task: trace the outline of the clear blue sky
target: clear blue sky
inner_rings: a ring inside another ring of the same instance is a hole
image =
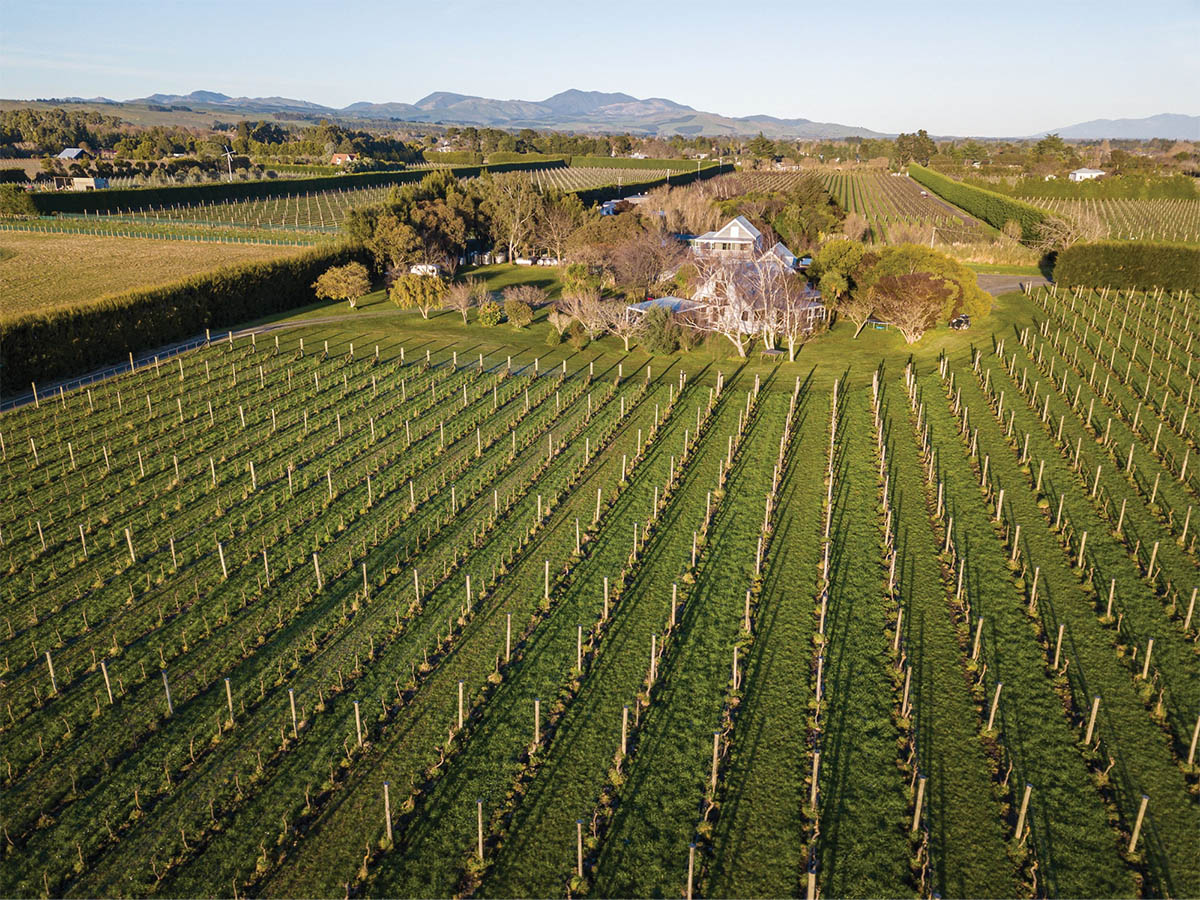
[[[890,133],[922,127],[940,134],[1021,135],[1092,119],[1200,112],[1200,1],[1164,0],[1149,3],[1043,0],[999,3],[791,2],[599,0],[486,3],[464,0],[397,2],[172,0],[58,0],[6,3],[0,30],[0,97],[101,96],[120,99],[204,89],[240,96],[282,95],[339,107],[358,100],[411,102],[436,89],[507,99],[542,99],[565,88],[623,91],[639,97],[661,96],[724,115],[767,114],[859,125]]]

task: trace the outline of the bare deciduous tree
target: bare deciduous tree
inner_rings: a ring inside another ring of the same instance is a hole
[[[562,264],[567,240],[582,224],[586,215],[583,205],[576,194],[569,194],[548,199],[537,216],[536,229],[539,238],[547,250],[553,253],[554,258]]]
[[[880,315],[900,331],[908,343],[914,343],[931,327],[936,323],[950,293],[945,281],[927,273],[915,273],[882,277],[871,290]]]
[[[715,256],[697,260],[698,281],[701,286],[700,295],[708,307],[707,323],[710,330],[727,338],[734,346],[740,357],[745,357],[750,339],[750,334],[755,330],[753,301],[744,283],[743,260],[732,260]]]
[[[563,308],[587,331],[589,339],[594,340],[605,333],[608,325],[607,316],[599,289],[587,285],[575,287],[563,294]]]
[[[639,316],[632,314],[625,303],[609,301],[602,304],[608,331],[620,338],[623,342],[625,351],[628,352],[630,348],[630,341],[638,336],[642,328],[642,321]]]
[[[794,362],[798,351],[802,345],[824,329],[825,320],[823,315],[814,315],[814,309],[821,310],[813,304],[804,277],[792,275],[785,280],[778,310],[778,329],[783,335],[788,347],[789,361]]]
[[[1078,242],[1100,240],[1108,236],[1108,228],[1095,212],[1086,209],[1067,217],[1049,217],[1038,226],[1038,236],[1034,244],[1035,248],[1043,253],[1064,250]]]
[[[870,226],[866,218],[859,213],[851,211],[847,214],[841,225],[841,232],[849,239],[855,241],[859,241],[863,240],[870,230]]]
[[[482,280],[477,278],[469,278],[452,284],[447,289],[444,301],[445,308],[459,312],[465,325],[467,322],[470,309],[483,301],[489,295]]]
[[[856,325],[856,337],[875,310],[875,303],[869,291],[854,291],[844,296],[838,303],[837,310],[838,315],[844,315]]]
[[[533,309],[539,308],[547,302],[547,296],[546,291],[536,285],[527,283],[510,286],[503,289],[503,296],[506,301],[513,300],[524,303]]]
[[[567,330],[574,318],[571,315],[556,308],[552,308],[548,313],[547,318],[548,322],[561,338]]]
[[[628,296],[637,300],[644,299],[653,287],[678,268],[686,256],[686,248],[671,235],[655,227],[633,237],[615,247],[610,261],[617,283],[624,287]]]

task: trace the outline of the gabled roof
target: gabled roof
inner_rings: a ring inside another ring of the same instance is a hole
[[[66,148],[58,154],[57,158],[64,159],[77,159],[87,155],[83,149],[76,147]]]
[[[755,242],[759,241],[762,236],[761,232],[743,216],[739,215],[733,219],[720,229],[716,231],[710,231],[695,238],[696,241]]]
[[[777,242],[768,252],[776,257],[787,266],[791,267],[795,265],[797,261],[797,257],[781,242]]]
[[[1084,167],[1072,171],[1071,174],[1088,174],[1101,175],[1105,174],[1103,170],[1101,170]]]

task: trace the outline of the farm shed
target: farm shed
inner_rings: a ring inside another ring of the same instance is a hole
[[[76,147],[70,147],[63,150],[58,154],[56,158],[66,160],[83,160],[90,159],[91,155],[84,149]]]
[[[55,190],[66,190],[83,192],[88,191],[107,189],[109,185],[108,179],[103,177],[54,176]]]

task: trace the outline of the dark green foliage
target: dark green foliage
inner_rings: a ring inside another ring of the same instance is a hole
[[[586,330],[580,322],[573,321],[567,332],[567,339],[571,346],[577,351],[584,349],[589,342],[589,339]]]
[[[920,129],[914,134],[901,133],[896,139],[895,146],[896,158],[900,165],[907,163],[914,160],[921,164],[928,164],[929,160],[937,151],[937,146],[924,129]]]
[[[0,346],[4,346],[0,386],[6,392],[27,389],[31,380],[44,382],[120,362],[127,354],[195,336],[207,329],[221,329],[314,302],[313,282],[329,267],[362,258],[362,250],[349,245],[335,245],[286,259],[226,267],[161,287],[128,291],[82,306],[42,315],[28,316],[0,325]]]
[[[11,216],[37,216],[37,210],[31,195],[22,187],[17,184],[1,184],[0,189],[0,215]]]
[[[698,179],[706,179],[716,175],[734,171],[733,165],[727,163],[723,165],[710,165],[697,171],[693,169],[672,174],[669,178],[663,178],[645,182],[638,182],[636,186],[638,192],[645,192],[664,185],[681,186],[692,183]],[[622,188],[614,184],[604,187],[574,192],[586,206],[627,195],[632,191],[628,185]],[[655,162],[655,166],[619,166],[626,168],[663,168],[663,160],[619,160],[615,159],[610,161],[615,164],[624,162],[639,163]],[[579,158],[574,158],[572,162],[574,166],[588,165]]]
[[[669,169],[673,171],[696,171],[698,161],[701,170],[717,166],[717,162],[710,160],[698,160],[650,158],[645,159],[573,156],[570,165],[577,167],[619,168],[640,169]]]
[[[487,165],[504,164],[516,164],[521,165],[534,162],[549,162],[560,163],[567,166],[571,165],[571,157],[558,154],[530,153],[522,153],[511,151],[496,151],[487,155],[486,159]]]
[[[640,342],[645,350],[652,354],[664,355],[673,353],[679,348],[680,329],[670,310],[664,307],[653,307],[643,316]]]
[[[1023,177],[1011,186],[1004,182],[978,182],[968,178],[963,181],[970,185],[1017,197],[1074,199],[1195,199],[1197,195],[1193,180],[1185,175],[1153,176],[1135,175],[1113,175],[1081,182],[1073,182],[1060,178],[1048,181],[1036,176]]]
[[[532,322],[533,314],[532,310],[528,303],[517,299],[510,299],[504,300],[504,312],[507,319],[514,328],[521,329],[527,326]]]
[[[1054,280],[1067,288],[1079,285],[1096,288],[1134,289],[1200,290],[1200,247],[1162,242],[1136,241],[1103,241],[1094,243],[1078,243],[1058,254],[1054,269]]]
[[[998,229],[1003,228],[1008,221],[1015,220],[1021,227],[1023,240],[1035,241],[1039,236],[1038,226],[1049,217],[1048,213],[1033,206],[995,192],[968,185],[937,173],[922,166],[914,164],[908,169],[912,178],[949,202]]]
[[[297,194],[335,189],[351,189],[388,184],[402,184],[420,181],[430,173],[422,170],[394,171],[336,175],[299,179],[213,183],[146,188],[115,189],[83,192],[52,192],[36,194],[34,201],[40,213],[129,210],[156,206],[185,205]],[[493,172],[539,169],[561,166],[561,162],[504,163],[486,168]],[[451,171],[457,177],[472,177],[481,174],[483,166],[454,167]]]
[[[480,153],[465,151],[447,151],[441,152],[433,150],[424,150],[421,157],[427,162],[444,163],[454,165],[481,165],[484,157]]]
[[[488,300],[479,305],[478,312],[478,321],[481,326],[486,327],[494,327],[499,325],[503,319],[503,314],[500,305],[496,302],[492,300]]]

